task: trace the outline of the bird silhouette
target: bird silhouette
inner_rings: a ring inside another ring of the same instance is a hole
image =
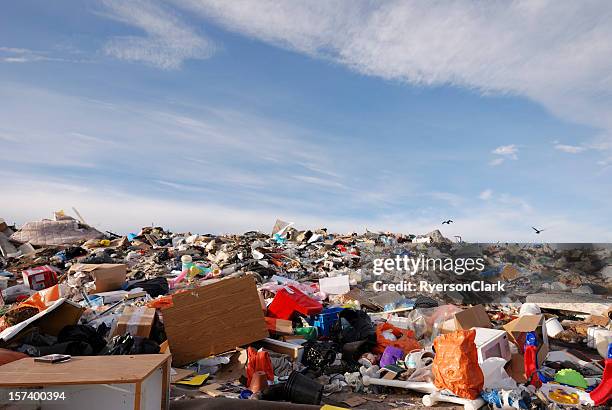
[[[545,230],[543,229],[538,229],[532,226],[532,229],[536,232],[534,233],[539,234],[543,231]]]
[[[453,223],[453,221],[449,219],[450,220],[443,221],[442,224],[448,224]]]

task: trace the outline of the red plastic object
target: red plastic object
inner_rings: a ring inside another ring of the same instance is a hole
[[[295,311],[307,316],[318,314],[323,310],[322,304],[303,293],[293,286],[286,286],[278,291],[272,302],[268,308],[268,316],[283,319],[290,319]]]
[[[598,387],[590,393],[590,397],[597,406],[603,405],[612,398],[612,358],[608,358],[605,362],[605,368],[602,380]]]
[[[537,387],[541,387],[541,382],[538,375],[537,370],[537,346],[528,345],[525,346],[524,359],[525,375],[530,381],[533,386]]]
[[[247,385],[250,385],[253,377],[257,372],[264,372],[268,380],[273,381],[274,379],[274,372],[269,353],[266,351],[258,351],[252,347],[248,347],[247,352],[247,365],[246,369],[247,377]]]

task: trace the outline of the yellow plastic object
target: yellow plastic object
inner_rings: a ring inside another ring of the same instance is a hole
[[[557,389],[549,392],[549,398],[554,401],[558,403],[565,404],[570,404],[574,405],[579,403],[579,397],[577,393],[569,393],[561,389]]]
[[[196,375],[190,378],[187,378],[176,382],[173,384],[178,384],[192,386],[200,386],[208,379],[209,375],[210,374],[204,374],[200,375]]]
[[[105,246],[110,246],[111,242],[111,241],[107,239],[102,239],[104,240],[100,240],[100,245]]]
[[[347,408],[335,406],[330,405],[326,404],[327,405],[323,405],[320,410],[347,410]]]

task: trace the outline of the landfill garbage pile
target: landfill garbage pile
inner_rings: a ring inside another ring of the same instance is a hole
[[[608,408],[612,392],[612,247],[603,245],[470,244],[448,240],[438,230],[422,235],[370,232],[341,235],[322,230],[297,230],[293,224],[278,220],[270,233],[249,232],[239,235],[172,233],[160,227],[146,227],[124,236],[98,230],[59,211],[52,220],[34,221],[17,228],[0,219],[0,404],[6,404],[5,386],[46,386],[46,381],[13,380],[25,365],[80,366],[101,356],[125,369],[172,364],[164,370],[159,389],[135,389],[134,396],[158,391],[164,408],[241,408],[273,402],[272,408],[291,408],[291,403],[313,406],[304,408],[394,408],[449,407],[509,409]],[[429,286],[443,283],[488,285],[501,282],[502,288],[484,291],[461,287]],[[469,270],[456,261],[474,258],[481,268]],[[428,265],[428,259],[452,264],[452,269]],[[65,384],[78,384],[77,375]],[[143,381],[151,373],[143,370]],[[153,398],[137,397],[136,402]]]

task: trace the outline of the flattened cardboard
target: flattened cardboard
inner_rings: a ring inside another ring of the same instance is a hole
[[[491,328],[492,325],[483,305],[478,305],[468,309],[455,313],[454,317],[455,321],[455,325],[456,329],[468,330],[474,327],[487,328]]]
[[[156,310],[154,308],[126,306],[122,314],[118,320],[114,335],[121,335],[129,333],[133,336],[149,337],[155,318],[155,314]]]
[[[70,273],[81,271],[82,272],[92,273],[95,279],[95,292],[106,292],[120,289],[126,280],[127,269],[127,265],[123,264],[74,264],[69,270]]]
[[[188,292],[173,295],[173,306],[163,310],[163,318],[167,336],[173,357],[173,365],[181,366],[211,355],[222,353],[267,337],[268,335],[255,281],[251,275],[238,278],[224,279],[212,284],[194,289]]]

